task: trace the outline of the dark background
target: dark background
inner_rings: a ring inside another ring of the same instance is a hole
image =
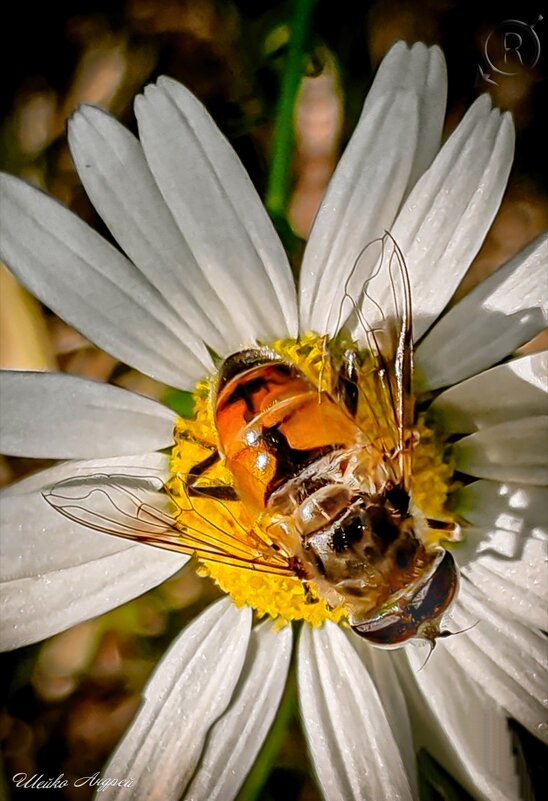
[[[13,2],[3,12],[4,93],[1,100],[0,159],[2,168],[27,178],[53,193],[105,234],[73,171],[65,140],[65,119],[80,102],[98,102],[133,129],[132,98],[146,84],[164,72],[180,80],[200,97],[238,152],[262,195],[267,187],[277,100],[286,60],[288,27],[294,3],[161,0],[76,1],[69,4]],[[440,44],[448,61],[449,93],[446,136],[479,92],[490,91],[496,103],[513,112],[517,129],[516,160],[504,202],[484,245],[457,294],[465,292],[548,226],[546,51],[548,47],[548,20],[539,20],[539,3],[378,0],[363,2],[317,2],[307,46],[307,77],[298,108],[299,137],[293,159],[288,162],[291,182],[287,216],[275,219],[297,270],[302,243],[342,146],[352,131],[377,64],[396,39]],[[138,707],[142,686],[174,635],[218,593],[207,581],[187,572],[128,605],[42,643],[4,656],[0,732],[7,778],[16,773],[83,776],[99,771]],[[165,390],[98,350],[21,290],[5,272],[0,275],[0,363],[5,367],[58,369],[116,383],[160,398]],[[284,724],[273,733],[260,775],[255,775],[242,792],[242,799],[313,801],[320,798],[307,764],[293,695],[289,689],[284,708]],[[522,66],[515,59],[508,70],[502,61],[503,21],[511,19],[534,25],[542,45],[536,66],[530,37],[524,39]],[[543,782],[543,756],[535,739],[514,727],[526,794]],[[465,794],[423,756],[424,798],[464,798]],[[8,483],[46,463],[0,457],[0,483]],[[69,786],[65,792],[40,791],[40,797],[85,801],[91,790]],[[492,31],[488,52],[496,69],[485,63],[485,42]],[[14,799],[39,791],[16,791]]]

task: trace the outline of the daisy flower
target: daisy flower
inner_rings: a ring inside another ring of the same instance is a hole
[[[546,325],[545,288],[547,239],[533,243],[447,311],[446,306],[481,245],[501,202],[513,158],[513,121],[480,96],[440,150],[446,91],[445,63],[438,48],[397,43],[380,66],[359,121],[318,212],[303,258],[298,294],[283,249],[244,169],[200,103],[177,82],[163,77],[135,100],[139,141],[100,108],[82,107],[70,121],[68,142],[85,189],[120,247],[119,251],[53,199],[13,177],[2,176],[2,257],[18,279],[52,310],[117,359],[172,387],[195,390],[196,420],[181,420],[159,403],[115,387],[63,374],[7,371],[2,378],[3,451],[12,455],[68,460],[9,487],[2,497],[2,643],[8,649],[43,639],[137,596],[177,572],[190,557],[99,533],[65,517],[43,499],[63,480],[111,478],[122,472],[170,483],[197,461],[200,437],[212,436],[208,401],[215,354],[223,358],[261,342],[277,348],[316,380],[322,342],[337,335],[345,298],[351,295],[358,310],[375,261],[359,257],[365,245],[389,231],[407,262],[413,303],[417,394],[422,414],[415,469],[415,500],[425,513],[466,522],[463,541],[450,546],[462,577],[450,624],[463,632],[440,643],[424,667],[424,649],[377,650],[341,624],[341,614],[320,600],[308,604],[301,580],[209,563],[205,568],[231,596],[212,605],[178,636],[147,685],[140,710],[102,775],[133,781],[132,789],[109,787],[102,798],[234,799],[273,721],[286,682],[293,645],[292,619],[305,620],[295,645],[300,706],[310,754],[324,796],[328,801],[417,798],[413,748],[423,745],[478,799],[516,799],[519,794],[506,718],[514,717],[538,737],[548,737],[543,708],[546,618],[544,565],[546,453],[545,353],[510,357]],[[210,500],[204,527],[227,507]],[[245,510],[236,509],[236,525],[245,525]],[[268,619],[254,625],[252,607]]]

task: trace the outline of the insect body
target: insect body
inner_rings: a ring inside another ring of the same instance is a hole
[[[210,386],[210,416],[214,430],[210,440],[202,444],[208,453],[175,478],[182,486],[188,507],[157,477],[111,473],[71,479],[53,486],[44,497],[65,516],[92,528],[169,549],[193,554],[203,560],[299,579],[309,585],[332,607],[343,606],[354,631],[376,645],[395,646],[417,636],[433,641],[440,634],[440,620],[457,593],[458,573],[452,556],[428,536],[430,529],[452,529],[451,524],[426,519],[413,501],[413,456],[416,439],[412,385],[412,331],[410,295],[406,269],[396,247],[388,260],[383,258],[364,288],[361,307],[377,318],[374,325],[359,319],[362,334],[359,346],[353,338],[333,342],[324,337],[322,362],[331,377],[327,382],[306,375],[299,365],[272,347],[247,348],[225,359]],[[389,302],[376,300],[374,278],[390,288]],[[189,429],[175,434],[182,449],[198,441]],[[223,464],[228,481],[210,477]],[[245,511],[246,525],[231,511],[236,507]]]
[[[334,605],[343,602],[355,631],[377,644],[396,644],[420,633],[435,634],[437,620],[455,596],[457,576],[453,558],[441,548],[427,549],[419,533],[428,526],[417,510],[413,515],[410,496],[401,479],[396,454],[387,459],[378,442],[370,441],[354,419],[356,393],[348,391],[349,377],[339,383],[338,394],[347,398],[336,398],[310,384],[298,369],[266,349],[244,351],[229,358],[221,368],[215,404],[215,414],[221,447],[240,499],[270,523],[270,534],[291,549],[296,572],[315,583],[324,597]],[[356,364],[358,353],[350,350],[345,356],[345,366]]]

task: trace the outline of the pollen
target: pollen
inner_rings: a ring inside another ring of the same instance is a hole
[[[255,516],[246,505],[230,496],[233,478],[220,452],[220,444],[215,423],[213,403],[216,376],[200,381],[194,392],[194,418],[178,418],[175,429],[175,444],[171,456],[171,477],[165,487],[176,509],[177,525],[187,548],[193,550],[199,562],[199,574],[210,578],[240,606],[248,605],[254,609],[259,617],[270,616],[281,624],[299,619],[318,627],[326,620],[341,622],[346,618],[343,608],[330,606],[320,595],[312,581],[304,581],[288,569],[288,552],[283,541],[275,536],[276,525],[263,514]],[[453,469],[445,460],[443,442],[420,418],[415,427],[418,440],[414,448],[413,469],[413,500],[425,517],[450,521],[445,505]],[[294,364],[319,391],[332,391],[334,379],[332,361],[326,358],[328,345],[331,356],[344,353],[344,344],[311,334],[297,340],[287,339],[274,342],[269,347]],[[359,406],[356,421],[366,434],[370,430],[385,440],[387,450],[394,445],[394,429],[388,411],[373,390],[378,377],[366,369],[361,371],[360,395],[374,400]],[[429,532],[432,541],[439,532]]]

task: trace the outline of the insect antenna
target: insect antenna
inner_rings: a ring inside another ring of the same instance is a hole
[[[440,631],[437,637],[440,638],[446,638],[457,635],[462,634],[476,627],[480,622],[480,620],[476,620],[473,624],[469,626],[454,632],[447,629]]]
[[[432,638],[428,640],[429,650],[425,660],[421,666],[418,670],[417,673],[422,671],[425,667],[430,659],[433,652],[436,646],[436,638]]]
[[[471,625],[455,632],[445,629],[431,637],[427,638],[430,649],[428,654],[424,662],[417,672],[421,672],[428,662],[436,646],[437,640],[441,638],[446,638],[465,633],[466,632],[476,627],[480,621],[478,620]]]

